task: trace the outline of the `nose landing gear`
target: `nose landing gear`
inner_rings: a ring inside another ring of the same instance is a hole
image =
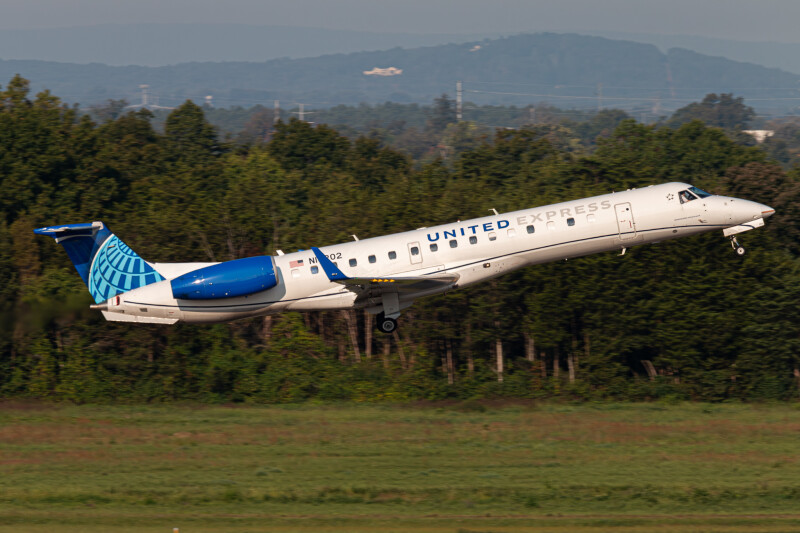
[[[745,255],[746,251],[744,247],[739,244],[737,240],[735,234],[730,237],[732,247],[737,255],[741,256]]]

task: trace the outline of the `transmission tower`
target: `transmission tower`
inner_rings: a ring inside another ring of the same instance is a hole
[[[462,121],[463,115],[463,104],[462,85],[462,81],[458,80],[456,84],[456,117],[458,122]]]
[[[291,113],[296,114],[297,114],[299,119],[300,120],[305,122],[305,115],[316,113],[314,112],[309,112],[305,111],[304,106],[306,105],[303,103],[299,103],[299,111],[293,112]]]
[[[148,91],[150,86],[146,84],[142,84],[138,86],[141,91],[141,103],[127,106],[126,105],[125,109],[145,109],[152,110],[157,109],[170,110],[175,108],[173,107],[162,106],[155,104],[151,103],[150,97],[152,96]]]

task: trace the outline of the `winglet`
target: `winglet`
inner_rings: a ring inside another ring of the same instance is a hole
[[[332,261],[316,247],[311,247],[311,249],[318,260],[323,270],[330,281],[340,281],[350,279],[344,275]]]

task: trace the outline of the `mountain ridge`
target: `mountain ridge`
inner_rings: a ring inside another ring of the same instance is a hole
[[[409,32],[391,33],[287,26],[215,23],[211,24],[167,23],[127,24],[122,23],[46,29],[0,29],[0,56],[9,59],[38,60],[83,64],[100,63],[112,66],[167,66],[181,63],[234,61],[261,62],[282,57],[299,58],[320,56],[328,52],[341,53],[388,49],[398,46],[415,47],[469,41],[503,35],[497,32],[457,34],[417,34]]]
[[[397,47],[388,50],[341,53],[298,59],[280,58],[262,62],[195,62],[161,67],[86,65],[20,60],[0,60],[0,81],[18,72],[31,80],[36,90],[46,87],[66,101],[93,105],[110,98],[137,101],[139,84],[149,84],[153,95],[164,105],[176,105],[188,98],[198,101],[211,94],[216,105],[271,105],[275,99],[321,107],[339,104],[377,103],[385,101],[428,102],[445,92],[453,96],[456,80],[464,81],[465,99],[481,104],[525,105],[544,102],[571,107],[624,107],[678,108],[711,92],[732,92],[758,102],[761,107],[791,109],[800,76],[778,69],[701,54],[687,49],[673,48],[664,53],[656,45],[573,34],[537,33],[409,49]],[[376,67],[402,69],[402,74],[394,76],[367,76],[363,72]]]

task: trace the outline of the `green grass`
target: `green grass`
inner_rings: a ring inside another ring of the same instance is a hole
[[[382,531],[502,532],[513,531],[800,531],[800,408],[794,405],[683,404],[524,405],[484,406],[470,403],[445,406],[372,405],[251,407],[145,406],[63,406],[0,403],[0,532],[167,531],[195,532]]]

